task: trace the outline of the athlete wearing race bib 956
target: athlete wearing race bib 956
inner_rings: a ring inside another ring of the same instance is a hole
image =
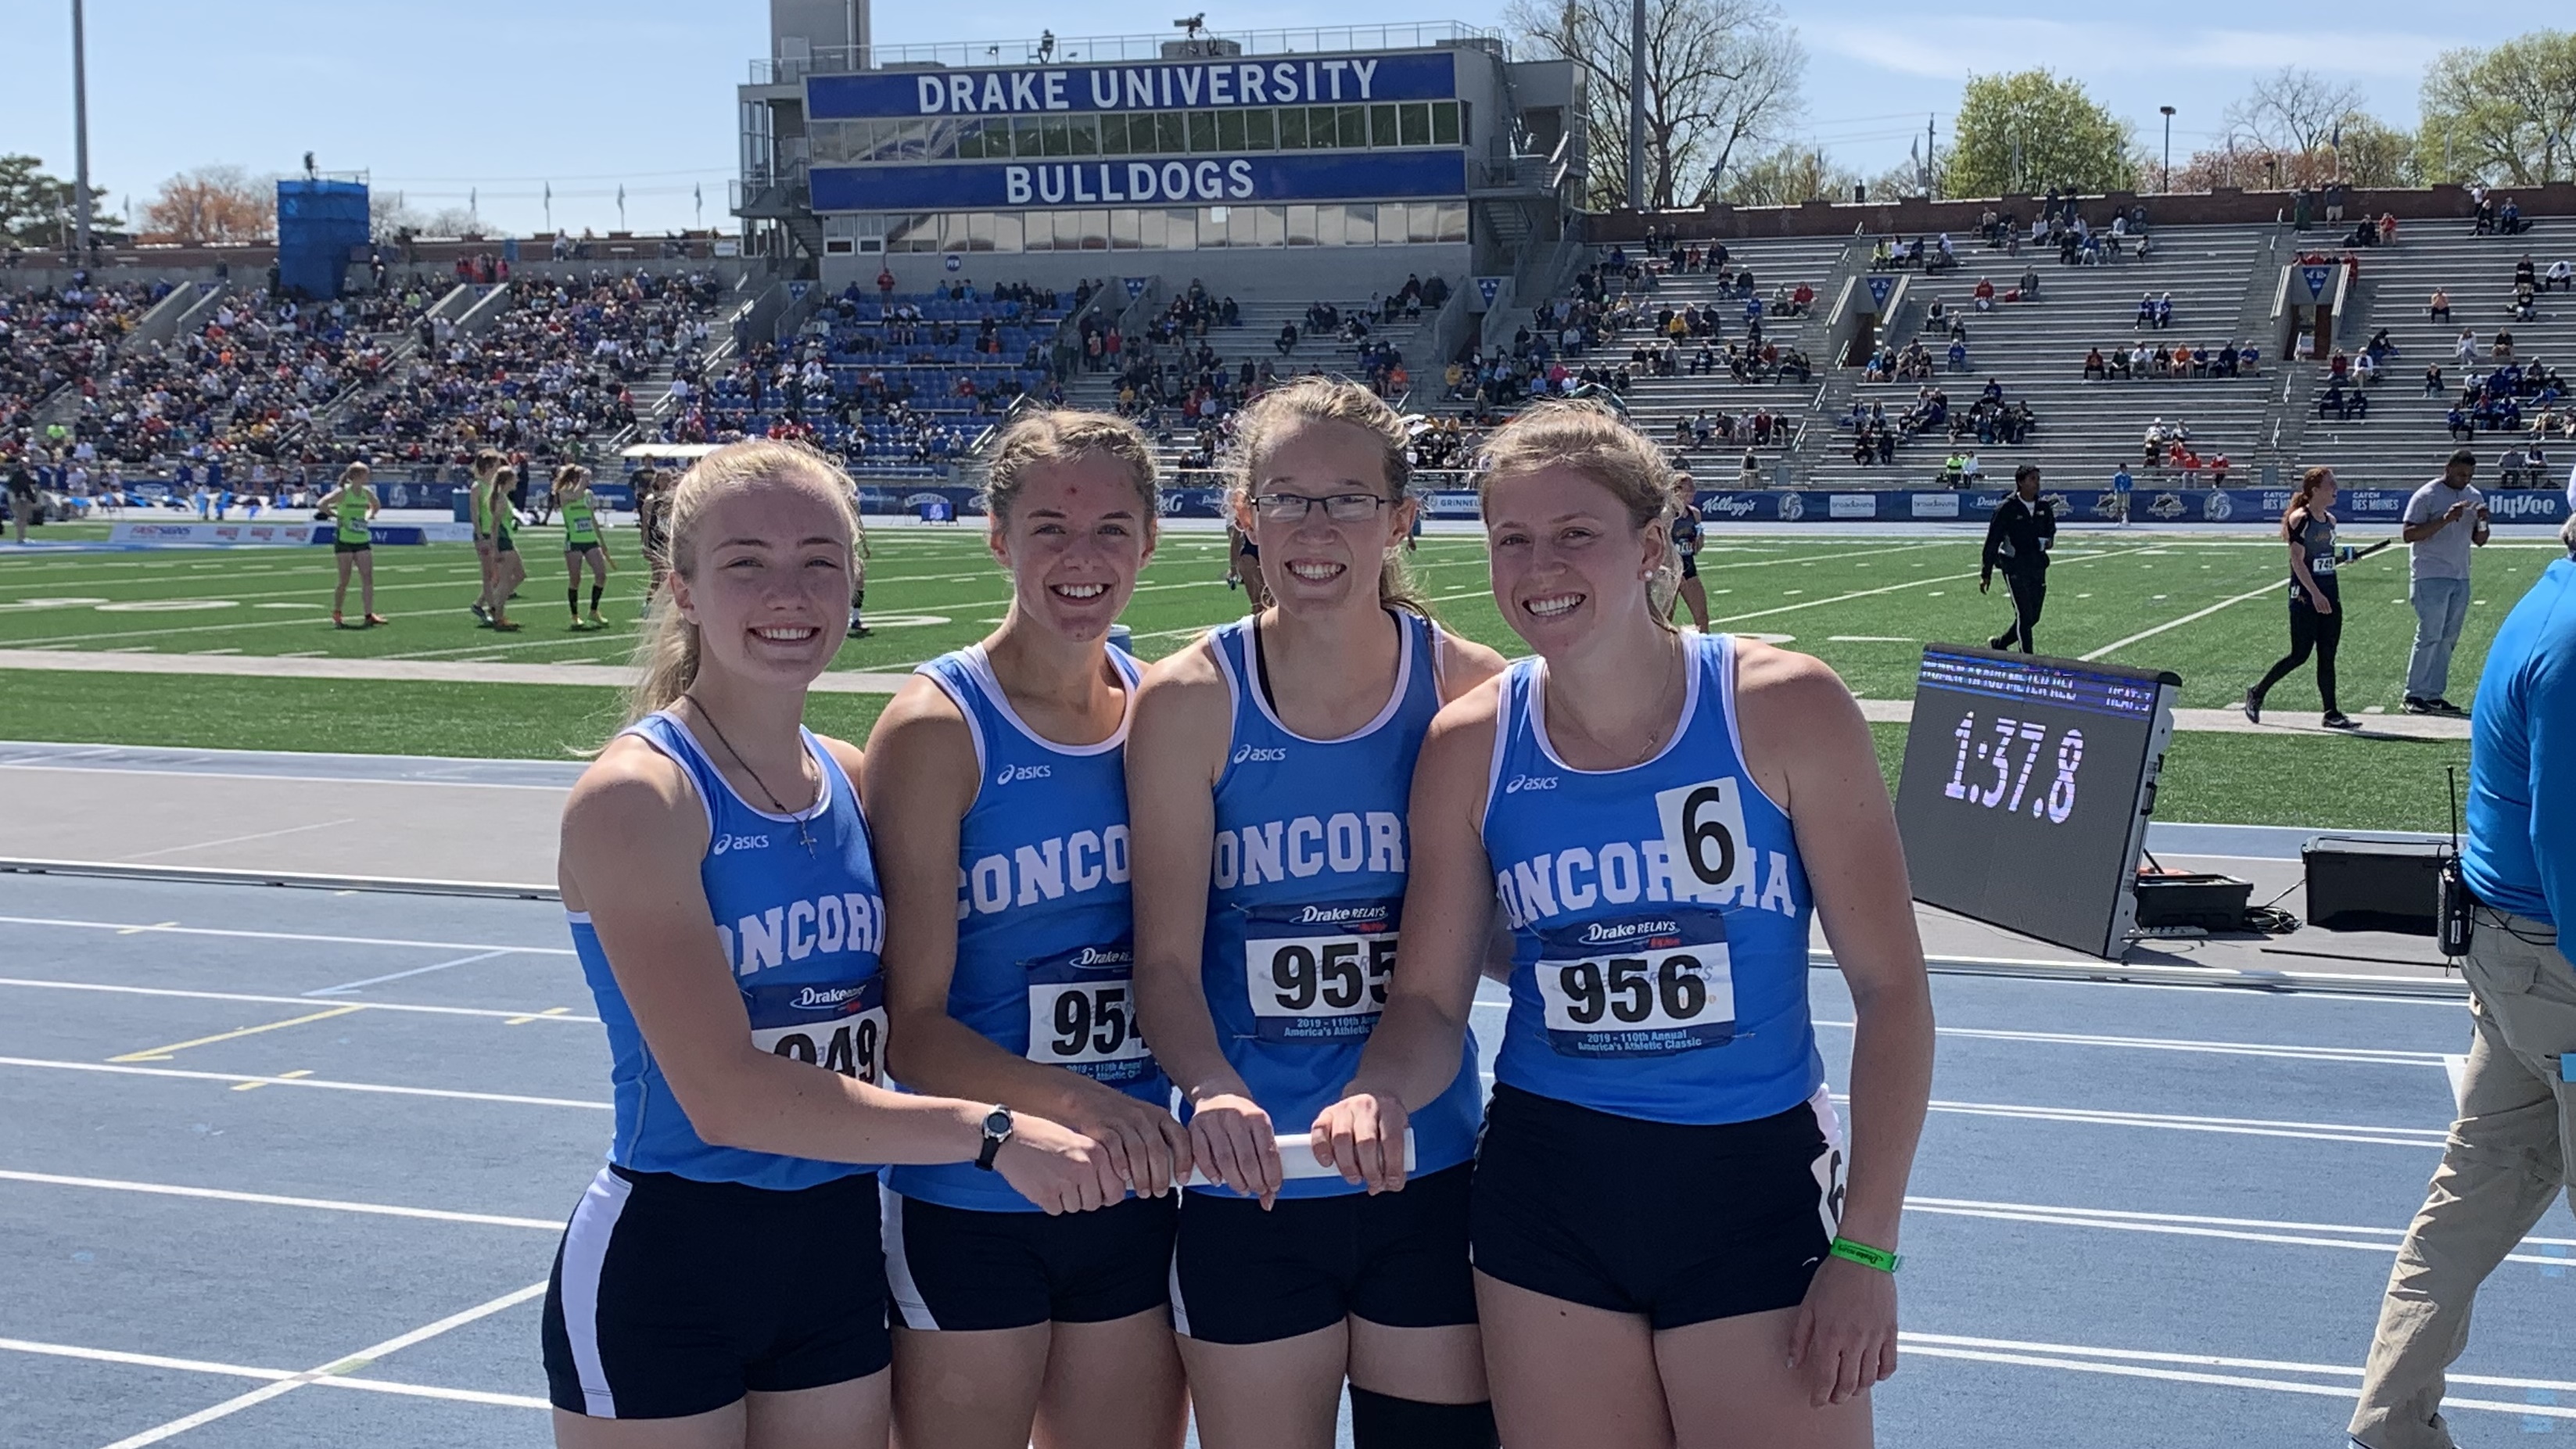
[[[1896,1224],[1929,1089],[1933,1022],[1899,840],[1866,725],[1843,685],[1818,661],[1729,636],[1674,632],[1657,610],[1671,565],[1669,465],[1623,419],[1591,405],[1540,403],[1489,441],[1480,485],[1497,605],[1536,654],[1442,711],[1417,768],[1406,942],[1385,1012],[1348,1094],[1317,1127],[1380,1162],[1404,1125],[1437,1104],[1466,1021],[1496,904],[1512,930],[1511,1002],[1476,1167],[1471,1223],[1479,1308],[1503,1440],[1509,1444],[1851,1446],[1870,1442],[1869,1387],[1894,1369]],[[1861,1128],[1849,1174],[1808,1011],[1810,910],[1820,916],[1855,1003],[1853,1098]]]
[[[911,1089],[996,1101],[1063,1123],[1100,1143],[1110,1170],[1082,1200],[1036,1201],[969,1163],[892,1169],[882,1222],[895,1315],[896,1432],[913,1445],[1177,1448],[1184,1435],[1185,1395],[1166,1302],[1181,1173],[1189,1168],[1187,1135],[1169,1111],[1170,1086],[1136,1024],[1125,747],[1139,667],[1107,639],[1152,551],[1158,508],[1151,446],[1130,423],[1100,415],[1054,410],[1014,422],[992,454],[984,497],[991,550],[1009,571],[1014,593],[1004,623],[986,640],[924,664],[877,721],[865,780],[873,821],[906,848],[884,866],[891,912],[887,964],[898,1077]]]
[[[827,1422],[841,1444],[881,1449],[888,1443],[888,1340],[874,1164],[979,1161],[1027,1192],[1052,1197],[1102,1176],[1097,1143],[1045,1119],[983,1102],[903,1095],[878,1086],[887,1038],[880,963],[888,921],[859,790],[860,751],[801,728],[806,689],[838,649],[854,518],[839,469],[796,446],[758,439],[712,451],[693,468],[675,497],[673,588],[654,617],[632,719],[577,782],[565,806],[559,874],[574,945],[609,1037],[615,1118],[608,1159],[570,1218],[549,1284],[540,1333],[559,1445],[598,1446],[727,1443],[750,1449],[802,1449]]]
[[[1473,1042],[1451,1041],[1441,1084],[1414,1119],[1418,1181],[1386,1194],[1362,1176],[1376,1165],[1318,1143],[1292,1178],[1275,1134],[1308,1131],[1341,1099],[1373,1029],[1408,929],[1402,913],[1411,855],[1407,817],[1421,735],[1444,701],[1486,680],[1501,664],[1491,650],[1445,635],[1418,610],[1394,561],[1410,531],[1404,424],[1364,387],[1316,378],[1271,391],[1248,407],[1238,427],[1231,506],[1257,552],[1271,604],[1149,670],[1129,751],[1140,994],[1148,1033],[1188,1106],[1192,1157],[1212,1183],[1187,1193],[1171,1275],[1172,1301],[1204,1444],[1329,1444],[1345,1377],[1358,1449],[1462,1449],[1494,1443],[1465,1241],[1467,1193],[1480,1093]]]

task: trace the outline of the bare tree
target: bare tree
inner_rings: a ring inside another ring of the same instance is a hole
[[[1701,195],[1746,153],[1783,137],[1800,109],[1805,53],[1793,31],[1769,0],[1649,0],[1646,7],[1645,166],[1647,204],[1662,210]],[[1610,208],[1625,205],[1631,60],[1631,7],[1627,0],[1509,0],[1505,21],[1537,55],[1573,60],[1582,77],[1589,132],[1591,206]]]
[[[2357,85],[2331,81],[2306,68],[2288,66],[2258,81],[2249,93],[2227,107],[2222,116],[2231,139],[2239,143],[2239,149],[2259,149],[2304,156],[2326,146],[2346,119],[2360,113],[2367,98]]]
[[[1734,161],[1712,194],[1719,200],[1742,206],[1791,206],[1814,200],[1847,200],[1862,177],[1813,146],[1790,143]]]
[[[236,165],[208,165],[169,178],[145,206],[143,228],[146,238],[188,244],[239,244],[272,241],[276,233],[275,176],[253,177]]]

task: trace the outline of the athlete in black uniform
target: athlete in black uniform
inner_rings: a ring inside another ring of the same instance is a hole
[[[2289,547],[2291,574],[2288,597],[2291,648],[2246,695],[2241,708],[2249,720],[2258,724],[2267,692],[2283,678],[2306,663],[2313,651],[2325,728],[2358,729],[2358,724],[2338,710],[2336,660],[2343,620],[2337,581],[2337,564],[2350,559],[2352,551],[2336,547],[2336,522],[2331,511],[2338,494],[2337,481],[2329,468],[2307,468],[2298,490],[2284,516],[2281,532]]]
[[[1679,561],[1679,578],[1676,588],[1676,599],[1688,608],[1698,629],[1706,633],[1710,622],[1705,587],[1699,577],[1696,555],[1702,544],[1702,517],[1695,503],[1695,486],[1689,473],[1678,473],[1673,482],[1673,513],[1670,536]]]
[[[1979,592],[1988,592],[1995,569],[2002,568],[2015,609],[2015,624],[1990,640],[1990,647],[2001,651],[2018,645],[2024,653],[2036,652],[2033,636],[2045,599],[2048,556],[2057,529],[2052,501],[2040,497],[2040,468],[2025,463],[2015,470],[2015,493],[2002,501],[1992,518],[1983,549]]]

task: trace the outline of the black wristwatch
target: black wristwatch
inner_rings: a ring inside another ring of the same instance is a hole
[[[1008,1109],[997,1105],[983,1120],[981,1148],[975,1162],[976,1168],[988,1171],[993,1170],[997,1154],[1001,1148],[1014,1134],[1014,1117]]]

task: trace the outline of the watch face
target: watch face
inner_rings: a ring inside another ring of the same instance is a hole
[[[1013,1126],[1013,1117],[1006,1109],[996,1108],[984,1119],[983,1130],[987,1135],[1000,1136],[1009,1134]]]

